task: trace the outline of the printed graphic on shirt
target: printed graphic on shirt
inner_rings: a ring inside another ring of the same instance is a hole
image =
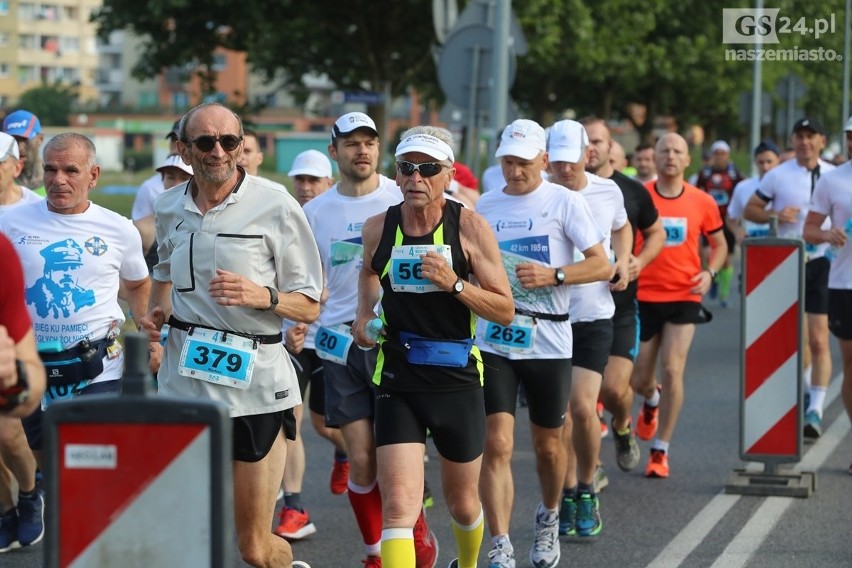
[[[78,284],[75,271],[83,266],[84,249],[74,239],[67,239],[52,244],[39,251],[44,260],[43,275],[36,280],[33,286],[26,289],[26,297],[27,303],[34,306],[39,317],[45,318],[52,314],[53,319],[66,318],[86,307],[94,306],[96,302],[94,290],[84,288]],[[87,252],[98,257],[108,249],[106,243],[98,237],[93,237],[85,243]]]
[[[514,299],[525,304],[534,304],[546,307],[546,311],[553,311],[554,308],[552,294],[549,288],[525,289],[516,276],[516,267],[522,263],[534,262],[544,265],[550,265],[550,249],[548,236],[531,236],[517,239],[512,239],[499,242],[503,266],[508,276]]]
[[[360,265],[363,260],[363,247],[361,236],[350,239],[334,241],[330,244],[329,255],[330,263],[332,267],[336,267],[354,262],[358,263],[357,269],[360,270]]]

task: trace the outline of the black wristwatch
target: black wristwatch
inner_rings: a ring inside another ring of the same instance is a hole
[[[555,269],[555,274],[556,286],[564,285],[565,281],[565,274],[561,267]]]
[[[16,367],[17,381],[15,385],[4,389],[0,389],[0,412],[9,412],[25,402],[29,397],[30,392],[27,378],[26,365],[21,361],[16,359]]]
[[[705,269],[711,276],[711,281],[716,279],[717,273],[716,271],[709,267]]]
[[[458,278],[454,284],[450,293],[453,297],[459,294],[463,291],[465,286],[463,278]]]
[[[279,302],[279,292],[274,288],[270,286],[264,287],[269,291],[270,297],[270,306],[264,309],[266,311],[274,311]]]

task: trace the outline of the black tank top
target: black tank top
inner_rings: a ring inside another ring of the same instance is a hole
[[[450,244],[454,272],[464,280],[469,281],[470,269],[460,241],[459,220],[462,207],[459,203],[447,200],[441,222],[427,235],[416,237],[405,235],[401,230],[401,204],[390,207],[387,212],[381,238],[370,267],[380,276],[383,290],[382,307],[387,336],[381,344],[373,383],[391,390],[420,391],[450,391],[482,386],[481,359],[478,349],[474,347],[468,366],[463,368],[410,365],[405,358],[405,348],[399,343],[399,331],[408,332],[424,337],[438,339],[470,339],[475,335],[476,316],[461,302],[449,293],[441,291],[424,293],[396,292],[392,290],[387,268],[390,261],[392,248],[397,245]],[[398,233],[402,238],[398,243]]]

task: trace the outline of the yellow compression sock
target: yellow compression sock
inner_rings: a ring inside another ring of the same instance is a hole
[[[479,515],[472,525],[463,526],[452,520],[451,525],[454,536],[456,540],[458,553],[458,564],[459,568],[476,568],[476,564],[483,536],[484,528],[484,518],[481,510]]]
[[[382,530],[381,541],[381,554],[383,566],[405,568],[415,568],[416,564],[415,552],[413,536],[413,529],[409,528],[393,528]]]

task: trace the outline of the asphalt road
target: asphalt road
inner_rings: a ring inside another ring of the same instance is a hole
[[[736,304],[725,310],[706,303],[717,317],[697,331],[687,368],[685,404],[670,451],[671,478],[664,480],[642,477],[649,444],[642,441],[643,461],[637,471],[627,474],[616,468],[611,437],[603,440],[603,460],[611,483],[600,496],[604,528],[599,537],[562,542],[562,567],[676,567],[827,568],[852,566],[850,497],[852,493],[852,477],[846,472],[852,458],[852,438],[848,422],[837,394],[839,379],[834,379],[824,423],[825,435],[817,444],[806,446],[803,461],[797,468],[817,472],[817,490],[809,499],[725,496],[724,488],[734,469],[746,466],[739,460],[739,309]],[[333,450],[306,425],[308,464],[303,499],[319,532],[303,542],[294,543],[295,557],[310,563],[313,568],[359,567],[363,555],[354,519],[345,496],[332,496],[327,488]],[[525,410],[519,411],[514,462],[516,497],[511,533],[519,568],[529,566],[527,555],[532,538],[532,516],[539,499]],[[447,510],[441,499],[437,459],[426,465],[428,482],[436,495],[435,506],[429,509],[429,520],[442,546],[437,566],[443,568],[455,555]],[[0,566],[12,568],[34,568],[42,564],[42,544],[31,548],[0,555]],[[486,535],[478,565],[487,566],[488,539]],[[840,373],[835,343],[835,377]],[[235,551],[232,566],[243,566]],[[80,522],[85,522],[85,513],[81,511]]]

